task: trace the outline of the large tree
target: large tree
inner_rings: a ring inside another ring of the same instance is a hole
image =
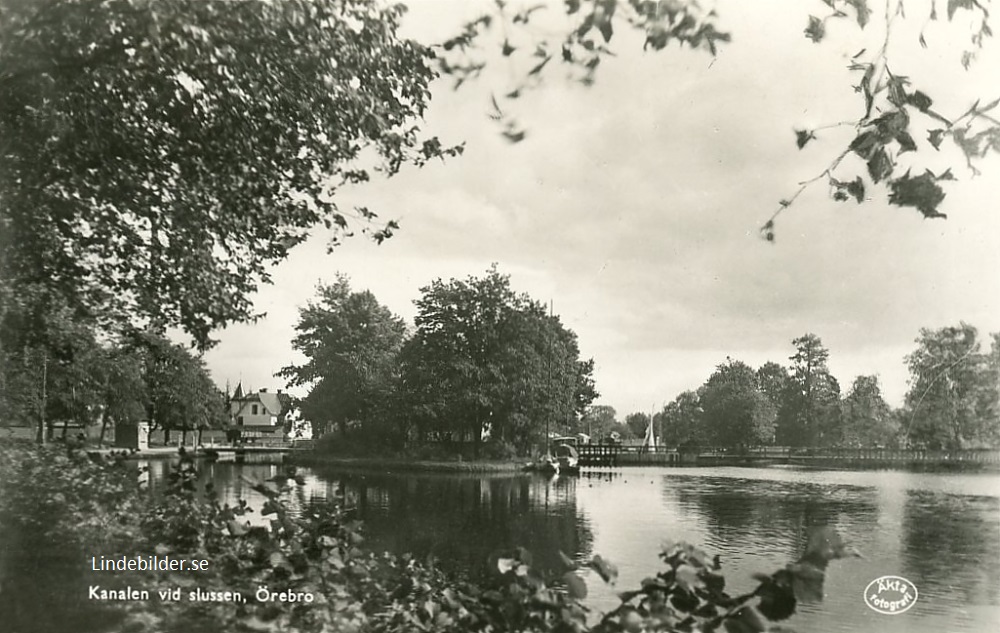
[[[335,282],[317,287],[317,298],[301,309],[292,347],[306,357],[305,363],[286,367],[279,373],[289,380],[290,386],[308,386],[310,390],[302,403],[303,413],[315,426],[318,436],[334,424],[346,435],[349,423],[354,422],[367,427],[377,423],[382,431],[392,431],[384,427],[391,413],[385,405],[397,388],[399,376],[399,355],[406,337],[406,327],[402,320],[379,302],[370,291],[352,291],[347,277],[338,276]]]
[[[788,370],[783,366],[770,360],[760,367],[756,372],[759,385],[761,390],[769,399],[774,406],[776,410],[780,410],[787,393],[790,383],[790,378]]]
[[[720,364],[705,384],[700,399],[702,418],[707,439],[718,446],[727,447],[750,446],[772,443],[774,436],[775,410],[769,399],[760,391],[755,371],[743,362],[727,359],[726,363]]]
[[[576,432],[588,434],[595,442],[609,437],[614,432],[620,435],[625,428],[617,419],[617,413],[614,407],[607,405],[594,405],[588,407],[573,430]]]
[[[906,405],[909,418],[903,431],[909,441],[935,448],[960,448],[984,444],[993,445],[1000,439],[1000,422],[997,418],[995,401],[997,386],[995,370],[996,338],[994,337],[991,355],[982,354],[976,328],[966,323],[933,330],[921,328],[916,350],[905,358],[911,374],[910,388],[906,396]]]
[[[710,443],[710,439],[706,432],[700,393],[693,391],[684,391],[664,407],[662,411],[654,417],[654,421],[660,430],[660,436],[664,445],[668,446],[681,447],[702,445]]]
[[[799,446],[829,445],[839,443],[839,405],[840,389],[838,381],[830,374],[827,364],[829,353],[818,336],[808,333],[793,340],[796,351],[790,358],[792,362],[792,370],[778,416],[777,442],[784,445]]]
[[[152,429],[161,429],[164,433],[164,440],[169,443],[171,431],[180,431],[183,443],[188,433],[206,428],[222,426],[226,421],[224,395],[213,382],[202,358],[184,347],[156,334],[142,334],[132,338],[127,350],[141,359],[146,396],[148,418]]]
[[[841,430],[840,435],[841,443],[847,446],[894,446],[898,441],[898,418],[883,398],[877,376],[857,376],[841,403],[841,412],[840,416]]]
[[[645,436],[650,420],[650,414],[642,412],[634,412],[626,416],[624,426],[628,431],[628,435],[633,438],[641,438]]]
[[[367,209],[341,210],[334,195],[341,186],[368,180],[373,170],[392,176],[406,163],[419,164],[457,150],[420,136],[418,124],[429,99],[431,49],[396,35],[403,8],[368,0],[284,0],[280,2],[177,0],[0,0],[0,275],[4,300],[24,284],[35,283],[112,326],[179,326],[204,347],[212,330],[253,316],[251,295],[272,264],[279,261],[319,223],[348,232],[352,216],[381,241],[394,228],[366,224],[375,217]]]
[[[435,49],[397,35],[403,9],[370,0],[285,0],[281,2],[202,0],[0,0],[0,267],[0,318],[11,287],[34,281],[66,296],[74,305],[113,321],[180,326],[205,346],[214,328],[253,316],[250,296],[273,262],[280,261],[318,223],[348,229],[352,215],[364,229],[373,216],[367,209],[343,210],[335,202],[339,186],[369,180],[374,163],[384,174],[457,151],[419,133],[433,78],[448,74],[459,84],[480,74],[489,60],[525,58],[523,79],[502,94],[493,114],[511,141],[525,137],[505,112],[522,93],[562,64],[575,79],[589,85],[623,29],[641,32],[644,49],[663,50],[676,43],[712,52],[731,38],[715,12],[693,1],[569,0],[552,12],[501,1]],[[813,182],[827,181],[834,199],[866,199],[866,183],[886,185],[891,202],[937,218],[944,194],[940,184],[952,174],[902,170],[895,159],[906,152],[923,155],[950,139],[971,163],[1000,148],[1000,127],[993,112],[1000,102],[976,102],[960,115],[935,112],[930,87],[910,85],[891,54],[901,21],[939,16],[935,1],[882,17],[864,0],[824,0],[827,8],[802,18],[807,38],[823,41],[830,22],[842,20],[885,31],[885,45],[851,56],[860,106],[853,140]],[[960,60],[968,66],[990,33],[988,9],[980,2],[952,0],[939,15],[970,21],[973,35]],[[836,171],[850,154],[864,163],[865,177]],[[800,148],[818,137],[817,130],[800,129],[794,137]],[[563,17],[540,30],[530,23],[545,14]],[[391,234],[393,223],[371,229],[377,240]],[[778,203],[779,213],[795,200],[797,192]],[[764,229],[772,237],[773,220]]]
[[[472,441],[478,446],[485,434],[493,440],[511,442],[523,451],[542,438],[546,426],[555,430],[579,416],[596,396],[592,379],[593,361],[580,359],[575,333],[564,327],[557,316],[550,315],[542,304],[512,289],[508,278],[492,268],[481,278],[438,280],[421,289],[415,333],[404,354],[404,385],[415,416],[419,436]]]
[[[0,331],[0,413],[6,423],[36,427],[38,442],[52,439],[54,422],[82,424],[92,422],[103,403],[104,377],[108,368],[105,348],[94,335],[90,322],[80,318],[68,305],[38,286],[27,286],[10,301],[7,316]]]

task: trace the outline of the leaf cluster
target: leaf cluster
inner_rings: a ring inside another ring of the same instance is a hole
[[[946,218],[940,209],[946,195],[941,181],[956,180],[949,167],[940,175],[926,168],[919,176],[911,176],[914,162],[928,155],[928,146],[937,152],[946,138],[950,138],[964,156],[968,168],[974,175],[979,173],[975,163],[991,152],[1000,151],[1000,125],[993,113],[1000,103],[1000,99],[983,105],[977,100],[964,114],[949,119],[933,109],[934,101],[924,90],[910,88],[910,79],[892,72],[889,56],[889,47],[896,20],[907,18],[902,1],[891,16],[887,7],[884,44],[876,51],[862,50],[852,56],[849,69],[862,74],[854,90],[863,100],[862,115],[856,120],[809,129],[795,129],[796,145],[800,150],[816,138],[819,130],[846,125],[854,126],[855,137],[818,177],[803,182],[793,197],[780,201],[778,209],[759,233],[768,241],[774,241],[774,219],[812,183],[826,177],[830,186],[830,196],[836,201],[854,200],[860,204],[870,195],[861,176],[846,179],[835,176],[847,156],[854,155],[863,162],[868,181],[874,186],[885,183],[889,204],[917,209],[924,218]],[[804,35],[816,43],[824,40],[828,20],[853,18],[862,30],[869,24],[871,13],[867,0],[823,0],[830,11],[824,18],[810,16]],[[978,16],[978,31],[975,26],[972,41],[974,50],[982,47],[984,38],[990,36],[989,13],[978,1],[955,0],[948,3],[947,18],[953,20],[958,10],[967,10]],[[926,25],[938,19],[936,3],[931,2]],[[975,53],[967,50],[962,57],[962,64],[968,68]],[[913,153],[906,166],[901,166],[901,155]],[[918,41],[926,48],[927,43],[922,30]],[[928,139],[923,147],[914,140],[922,137]]]
[[[184,0],[86,0],[26,2],[6,0],[0,6],[0,205],[4,279],[18,287],[33,281],[56,291],[115,331],[154,324],[181,327],[203,348],[214,329],[253,317],[250,294],[269,277],[268,270],[321,223],[347,236],[355,224],[379,242],[390,236],[396,224],[373,225],[376,215],[366,209],[342,210],[334,200],[340,187],[369,180],[372,172],[392,176],[405,164],[421,165],[462,151],[421,135],[419,122],[426,109],[434,74],[431,49],[396,35],[403,9],[368,1],[209,2]]]
[[[458,33],[439,45],[438,68],[442,76],[451,77],[455,89],[481,76],[496,49],[518,78],[503,91],[502,104],[493,96],[489,117],[501,124],[503,137],[513,144],[526,139],[526,130],[509,110],[514,107],[514,102],[527,92],[542,85],[553,73],[555,68],[561,68],[570,80],[586,86],[592,85],[603,60],[615,54],[611,47],[617,29],[622,27],[642,33],[644,37],[643,49],[662,50],[673,44],[717,53],[720,45],[730,41],[730,35],[717,27],[715,11],[703,9],[697,2],[656,2],[648,0],[567,0],[555,17],[544,3],[523,8],[501,0],[496,0],[489,11],[463,25]],[[552,18],[560,25],[554,35],[549,22]]]

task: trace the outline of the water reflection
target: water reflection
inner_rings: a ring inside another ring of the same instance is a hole
[[[637,468],[583,473],[579,478],[546,479],[534,476],[395,474],[372,472],[306,471],[306,486],[295,487],[289,499],[292,510],[339,496],[364,523],[368,544],[373,548],[435,557],[448,569],[472,575],[481,573],[490,555],[503,547],[526,546],[543,567],[557,568],[559,550],[582,561],[597,552],[618,564],[622,574],[617,587],[607,587],[591,574],[589,604],[598,611],[616,606],[616,591],[632,587],[659,568],[657,553],[662,539],[687,540],[721,556],[731,592],[751,590],[753,572],[772,572],[800,556],[809,526],[833,525],[865,556],[832,565],[827,573],[825,602],[806,606],[787,624],[797,630],[817,632],[880,631],[907,633],[948,630],[971,633],[992,630],[1000,623],[1000,490],[997,476],[891,472],[863,472],[733,468],[691,469]],[[921,596],[914,608],[901,616],[882,616],[865,608],[861,595],[868,582],[883,575],[901,575],[915,582]],[[243,495],[257,509],[263,501],[246,482],[272,478],[281,468],[274,465],[205,464],[202,477],[231,502]],[[151,489],[161,486],[167,462],[150,462]]]
[[[730,543],[741,544],[746,549],[766,549],[784,561],[794,560],[804,549],[809,528],[819,526],[834,526],[844,532],[871,529],[877,521],[878,507],[870,492],[860,487],[819,484],[799,481],[763,481],[739,478],[701,477],[669,478],[664,479],[663,492],[665,498],[674,497],[684,509],[701,517],[708,532],[708,545],[723,547]]]
[[[960,496],[918,489],[909,493],[904,509],[904,563],[905,575],[919,586],[922,593],[931,603],[942,597],[960,598],[968,604],[1000,605],[1000,535],[997,522],[1000,515],[1000,499],[995,497],[973,496]]]
[[[576,479],[564,478],[552,480],[528,476],[465,476],[416,474],[406,476],[327,472],[318,473],[321,479],[333,483],[342,490],[346,504],[363,520],[370,546],[396,552],[408,552],[420,557],[433,557],[449,568],[474,575],[482,572],[490,556],[498,550],[522,546],[533,552],[537,563],[549,568],[556,568],[559,550],[580,559],[589,557],[591,540],[589,524],[576,507]],[[319,497],[326,498],[334,491],[327,488]]]

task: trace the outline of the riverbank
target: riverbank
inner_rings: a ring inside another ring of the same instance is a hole
[[[416,460],[400,458],[364,457],[351,457],[308,451],[298,451],[285,455],[285,462],[302,466],[330,466],[340,468],[352,468],[368,470],[382,470],[394,472],[411,471],[459,473],[514,473],[523,471],[528,463],[527,459],[522,460],[456,461]]]

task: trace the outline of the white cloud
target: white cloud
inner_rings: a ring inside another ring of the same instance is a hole
[[[808,11],[792,0],[753,3],[720,2],[719,13],[735,37],[714,62],[704,53],[673,49],[655,54],[641,54],[641,43],[625,36],[591,90],[555,81],[525,97],[517,112],[530,131],[524,143],[508,146],[485,115],[492,83],[480,83],[454,93],[445,86],[436,92],[426,125],[445,142],[468,141],[466,155],[345,193],[341,205],[365,204],[386,218],[399,218],[402,230],[380,247],[356,237],[326,256],[324,239],[316,235],[275,272],[275,286],[261,290],[256,305],[270,316],[255,326],[231,327],[207,358],[219,381],[251,376],[256,387],[277,382],[267,376],[294,358],[289,345],[298,307],[310,298],[317,280],[332,280],[337,270],[350,276],[354,287],[371,289],[389,308],[411,320],[419,288],[434,279],[480,274],[495,260],[517,287],[554,308],[579,335],[582,351],[596,360],[599,391],[622,414],[671,400],[681,390],[697,387],[727,354],[757,366],[768,360],[787,362],[793,338],[809,331],[820,335],[831,351],[831,367],[846,389],[854,375],[877,373],[894,403],[906,392],[906,373],[902,361],[919,329],[969,321],[985,332],[1000,330],[1000,217],[995,208],[1000,188],[1000,161],[992,160],[978,179],[959,171],[942,208],[952,216],[946,221],[923,221],[915,211],[886,205],[882,190],[867,204],[831,202],[822,182],[807,190],[779,220],[777,242],[771,246],[757,238],[757,229],[802,180],[818,175],[852,136],[849,127],[823,131],[802,152],[795,149],[793,129],[857,117],[859,101],[845,66],[856,49],[880,43],[875,22],[862,34],[845,21],[830,28],[829,41],[815,46],[801,35]],[[995,43],[968,75],[962,75],[954,46],[948,58],[939,42],[955,34],[936,24],[928,51],[911,44],[896,52],[900,72],[940,99],[942,112],[959,113],[976,96],[995,97],[1000,59]],[[460,21],[438,3],[415,3],[408,25],[414,32],[444,34],[443,17]],[[941,163],[957,158],[945,148]]]

